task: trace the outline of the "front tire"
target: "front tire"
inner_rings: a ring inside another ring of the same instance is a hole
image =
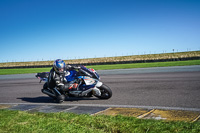
[[[106,85],[104,84],[98,88],[98,90],[99,88],[101,92],[101,96],[96,96],[100,99],[108,99],[112,97],[112,93],[111,89]]]

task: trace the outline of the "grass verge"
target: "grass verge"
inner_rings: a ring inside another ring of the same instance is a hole
[[[97,70],[115,69],[121,69],[136,68],[141,68],[156,67],[161,67],[176,66],[181,66],[196,65],[200,65],[200,60],[192,60],[188,61],[178,61],[162,62],[146,63],[138,63],[124,64],[108,65],[101,65],[87,66]]]
[[[34,73],[45,72],[49,72],[51,68],[21,68],[17,69],[0,69],[0,75],[4,75],[15,74],[21,74]]]
[[[16,133],[14,132],[21,133],[30,132],[34,133],[41,132],[39,133],[60,132],[80,133],[85,132],[90,133],[118,132],[127,133],[131,132],[136,133],[144,133],[149,132],[158,133],[163,132],[169,133],[167,132],[177,133],[181,132],[188,133],[200,133],[200,123],[198,122],[193,123],[185,122],[180,122],[156,120],[152,120],[138,119],[133,117],[119,116],[108,116],[102,115],[92,116],[84,114],[81,115],[69,113],[31,113],[19,111],[13,111],[4,109],[0,109],[0,132],[7,133],[11,133],[9,132]]]
[[[163,62],[147,63],[137,63],[125,64],[121,64],[105,65],[99,65],[87,66],[88,68],[92,68],[96,70],[100,70],[115,69],[122,69],[135,68],[139,68],[156,67],[162,67],[175,66],[179,66],[196,65],[200,65],[200,60],[190,60],[188,61],[179,61]],[[50,71],[51,68],[21,68],[19,69],[0,69],[0,75],[17,74],[36,73],[41,72],[46,72]]]

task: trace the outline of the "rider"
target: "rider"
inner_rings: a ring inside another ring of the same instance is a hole
[[[67,83],[67,79],[64,77],[67,76],[71,73],[68,71],[74,69],[78,69],[80,68],[76,66],[66,65],[64,61],[60,59],[56,59],[58,60],[55,60],[53,64],[53,68],[50,71],[48,79],[47,85],[54,93],[55,95],[56,93],[56,97],[58,101],[59,102],[63,102],[65,98],[66,97],[62,94],[65,94],[62,92],[66,92],[70,90],[69,89],[75,88],[76,89],[78,85],[77,83],[72,83],[74,84]],[[55,88],[57,88],[61,91],[59,91]]]

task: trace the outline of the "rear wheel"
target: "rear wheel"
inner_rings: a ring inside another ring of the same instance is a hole
[[[108,99],[112,97],[112,91],[111,90],[107,85],[103,84],[102,86],[97,89],[100,89],[101,93],[101,96],[96,96],[100,99]]]

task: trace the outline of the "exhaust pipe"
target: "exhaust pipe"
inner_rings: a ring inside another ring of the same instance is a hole
[[[80,96],[84,96],[93,90],[93,88],[92,88],[90,89],[89,89],[85,91],[83,91],[80,95]]]
[[[93,88],[89,89],[85,91],[81,92],[83,91],[71,91],[69,92],[70,94],[76,96],[74,97],[79,97],[84,96],[93,90]]]
[[[57,96],[46,89],[42,89],[42,93],[43,93],[50,96],[55,97]]]

